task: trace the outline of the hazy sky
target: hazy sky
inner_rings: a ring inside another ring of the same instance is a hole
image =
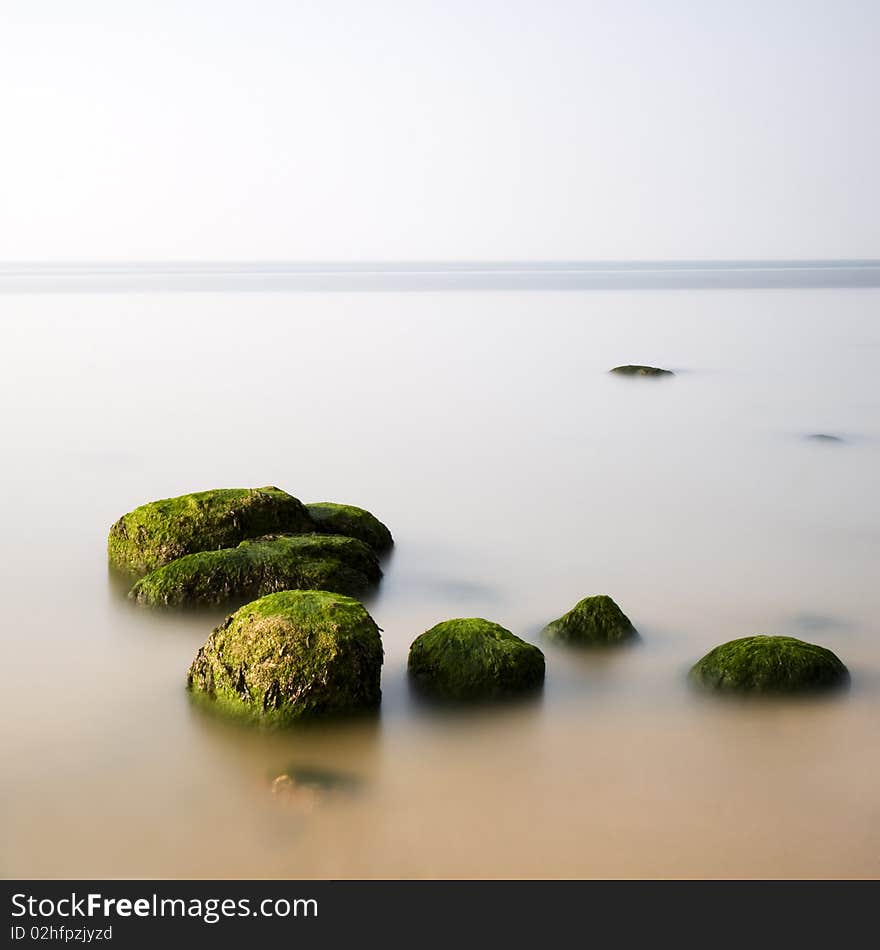
[[[629,0],[129,0],[0,0],[0,260],[93,259],[272,259],[880,257],[880,2],[876,0]]]

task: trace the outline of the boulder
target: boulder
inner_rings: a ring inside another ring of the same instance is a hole
[[[131,599],[148,606],[176,606],[219,604],[235,599],[246,600],[283,590],[326,590],[350,595],[362,593],[380,581],[382,574],[376,556],[365,544],[353,538],[331,535],[272,535],[242,542],[237,547],[189,554],[151,572],[136,582],[129,593]]]
[[[849,677],[847,669],[835,654],[826,648],[790,637],[778,636],[751,636],[727,642],[715,648],[694,665],[689,674],[691,681],[698,685],[715,691],[745,693],[783,693],[806,692],[844,685]]]
[[[216,628],[194,659],[187,676],[187,686],[195,698],[211,708],[248,721],[270,725],[286,725],[302,720],[375,709],[381,700],[380,678],[383,651],[379,629],[362,604],[352,598],[325,591],[283,591],[246,604]]]
[[[152,570],[188,554],[231,547],[246,539],[273,533],[298,534],[317,530],[305,507],[298,499],[274,486],[254,489],[216,489],[150,502],[121,517],[111,528],[108,540],[108,553],[111,563],[122,570],[140,572]]]
[[[612,645],[638,639],[638,633],[628,618],[611,597],[604,595],[588,596],[578,602],[571,610],[545,627],[543,635],[549,639],[577,645],[596,646]]]
[[[306,504],[306,509],[317,526],[317,530],[331,534],[343,535],[356,538],[369,546],[378,554],[382,554],[393,546],[393,538],[388,528],[367,510],[354,506],[328,502]]]
[[[462,701],[493,699],[533,690],[544,680],[545,664],[543,653],[498,624],[479,618],[449,620],[438,624],[415,639],[409,651],[408,671],[412,681],[419,691],[435,699]]]

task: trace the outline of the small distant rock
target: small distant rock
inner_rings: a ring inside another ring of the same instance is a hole
[[[674,372],[666,369],[642,365],[634,365],[630,364],[615,367],[609,372],[621,375],[630,376],[654,377],[675,376]]]
[[[840,443],[844,441],[841,437],[832,434],[820,433],[814,433],[807,436],[808,440],[830,443]]]

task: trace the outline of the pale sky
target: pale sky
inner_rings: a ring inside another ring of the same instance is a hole
[[[606,259],[880,257],[880,2],[876,0],[607,0],[0,0],[0,260],[153,260]]]

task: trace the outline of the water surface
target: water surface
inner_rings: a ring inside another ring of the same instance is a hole
[[[7,282],[0,300],[3,485],[0,507],[4,644],[2,873],[15,876],[406,877],[876,876],[880,868],[880,632],[876,624],[880,462],[880,290],[830,285],[813,274],[802,287],[527,291],[335,292],[191,293],[137,286],[35,293]],[[183,683],[191,659],[223,612],[160,615],[131,607],[107,573],[104,542],[112,520],[143,501],[210,487],[277,484],[306,501],[337,500],[366,506],[388,523],[398,541],[379,592],[367,605],[384,632],[383,705],[378,719],[268,735],[231,726],[191,709]],[[600,655],[546,646],[547,681],[540,699],[468,715],[441,715],[413,701],[404,678],[407,645],[428,626],[453,616],[485,616],[536,642],[540,628],[589,593],[612,594],[643,634],[638,646]],[[852,690],[829,699],[778,703],[722,702],[695,696],[684,681],[688,666],[718,642],[756,632],[798,635],[834,649],[852,670]],[[294,769],[344,778],[308,809],[272,796],[271,779]],[[606,370],[633,361],[672,368],[673,380],[618,379]]]

